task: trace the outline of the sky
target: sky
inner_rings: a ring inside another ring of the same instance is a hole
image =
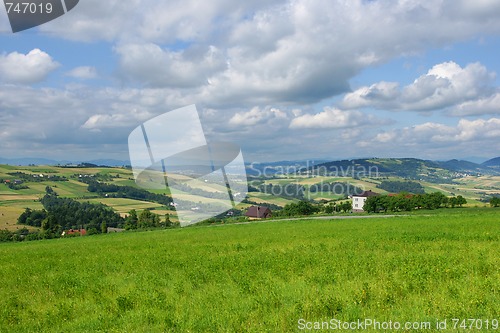
[[[240,145],[246,161],[260,162],[286,160],[321,159],[332,160],[367,157],[412,157],[435,160],[466,159],[480,162],[500,155],[500,2],[496,0],[265,0],[231,1],[80,0],[79,4],[64,16],[33,29],[12,34],[5,7],[0,6],[0,158],[39,157],[60,160],[128,159],[127,139],[132,130],[146,121],[171,110],[196,103],[208,141],[228,141]]]

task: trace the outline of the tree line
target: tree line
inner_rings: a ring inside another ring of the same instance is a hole
[[[296,199],[303,200],[306,188],[302,185],[290,183],[285,185],[277,184],[261,184],[258,188],[260,192],[277,196],[290,199]]]
[[[88,234],[106,233],[108,227],[123,227],[124,219],[109,207],[101,203],[97,204],[86,202],[80,202],[70,198],[61,198],[57,194],[51,187],[47,186],[45,195],[40,201],[45,209],[41,210],[34,210],[27,208],[18,218],[17,224],[28,225],[35,227],[41,227],[41,238],[52,238],[59,237],[63,230],[72,229],[86,229]]]
[[[314,204],[308,201],[302,201],[286,204],[281,210],[274,212],[273,210],[273,217],[286,217],[305,216],[314,214],[322,212],[327,214],[340,213],[346,213],[351,211],[352,207],[351,201],[335,202],[331,202],[327,204]]]
[[[158,203],[164,205],[170,210],[170,203],[172,202],[172,198],[164,194],[153,193],[143,189],[139,189],[131,186],[122,186],[100,182],[90,178],[80,180],[88,185],[87,190],[92,193],[97,193],[100,197],[127,198],[152,202]]]
[[[383,181],[376,187],[391,193],[397,193],[406,192],[416,194],[424,194],[425,192],[424,187],[420,183],[411,181]]]
[[[61,237],[63,230],[76,229],[74,230],[86,229],[87,235],[106,233],[108,227],[123,228],[128,230],[175,227],[179,224],[171,222],[169,213],[163,218],[147,209],[139,213],[134,210],[130,211],[128,216],[124,218],[107,206],[101,203],[97,204],[86,202],[80,202],[70,198],[61,198],[51,187],[47,186],[45,195],[40,201],[44,208],[40,210],[35,210],[28,208],[18,217],[17,224],[23,225],[27,225],[40,228],[40,231],[30,231],[25,228],[16,231],[0,230],[0,242],[13,241],[48,239]]]
[[[29,174],[22,172],[13,172],[7,174],[14,177],[17,179],[22,180],[28,182],[41,182],[49,180],[54,182],[59,181],[63,182],[69,180],[64,176],[63,176],[52,174],[40,176],[39,174]]]
[[[365,202],[363,209],[368,212],[385,212],[389,211],[393,212],[404,211],[409,211],[419,209],[427,209],[431,210],[446,207],[454,208],[461,207],[468,202],[461,195],[449,198],[440,192],[433,192],[435,193],[411,195],[407,193],[401,193],[397,195],[381,195],[369,197]]]
[[[319,192],[323,192],[346,196],[356,194],[361,194],[363,191],[363,189],[348,183],[342,182],[321,182],[311,185],[309,188],[309,192],[314,193]]]
[[[170,219],[170,215],[166,213],[163,221],[159,215],[153,213],[149,210],[143,210],[139,215],[135,209],[133,209],[127,214],[129,215],[125,218],[125,222],[124,226],[126,230],[146,229],[153,228],[167,228],[177,226]]]

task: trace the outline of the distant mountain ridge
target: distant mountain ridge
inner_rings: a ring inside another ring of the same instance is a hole
[[[455,171],[462,172],[475,172],[484,173],[488,174],[492,172],[491,168],[483,163],[484,164],[479,164],[467,161],[461,160],[453,159],[448,161],[442,162],[436,162],[443,168]]]
[[[478,175],[482,174],[495,175],[500,175],[500,170],[487,166],[467,161],[454,160],[444,161],[434,161],[411,158],[369,158],[367,159],[361,159],[334,161],[324,163],[302,170],[301,173],[329,173],[330,175],[367,177],[380,176],[396,176],[416,180],[424,180],[432,182],[452,181],[452,179],[462,177],[466,175]]]
[[[481,165],[486,167],[500,169],[500,157],[496,157],[482,163]]]
[[[104,159],[88,160],[74,161],[70,161],[64,160],[60,161],[51,159],[41,158],[17,158],[9,159],[0,157],[0,164],[17,165],[21,166],[34,165],[47,165],[52,166],[74,164],[74,165],[82,163],[89,163],[101,166],[119,167],[123,166],[130,165],[130,161],[126,160]]]
[[[412,158],[372,158],[348,159],[333,161],[317,159],[313,161],[304,160],[255,163],[246,163],[248,176],[271,175],[277,173],[308,173],[321,171],[338,172],[342,176],[351,176],[363,170],[377,171],[381,176],[397,176],[405,178],[418,180],[439,181],[456,178],[466,174],[475,175],[481,174],[492,175],[500,175],[500,157],[496,157],[480,164],[468,161],[455,159],[444,161],[435,161]],[[0,157],[0,164],[19,165],[74,165],[82,163],[90,163],[99,166],[119,167],[131,165],[129,160],[103,159],[99,159],[80,161],[60,161],[43,158],[26,158],[8,159]]]

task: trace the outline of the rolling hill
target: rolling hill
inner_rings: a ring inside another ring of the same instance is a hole
[[[457,160],[443,161],[445,162],[424,160],[412,158],[371,158],[367,159],[361,159],[334,161],[319,164],[300,171],[304,174],[310,173],[327,174],[337,176],[353,176],[363,177],[384,176],[389,177],[393,176],[407,179],[427,181],[437,183],[448,182],[455,178],[463,177],[465,174],[472,175],[500,175],[499,171],[485,165],[477,164],[472,162]]]
[[[500,169],[466,161],[454,160],[443,162],[429,161],[410,158],[370,158],[317,163],[313,165],[303,161],[291,161],[252,165],[254,173],[248,172],[248,183],[252,190],[248,194],[248,201],[238,207],[243,210],[252,204],[265,204],[281,206],[304,199],[320,202],[324,200],[338,200],[345,197],[345,193],[330,193],[310,190],[314,186],[332,185],[353,186],[365,189],[376,189],[382,193],[387,193],[378,187],[384,180],[395,182],[410,180],[419,183],[426,193],[439,191],[448,196],[461,195],[467,199],[471,205],[481,205],[491,197],[500,193]],[[172,212],[165,205],[146,198],[128,197],[104,197],[89,191],[88,186],[81,178],[93,175],[106,183],[124,187],[137,187],[130,168],[86,166],[17,166],[0,164],[0,229],[15,230],[17,218],[26,208],[42,209],[39,199],[44,195],[46,186],[51,186],[62,197],[108,205],[121,214],[125,214],[132,209],[142,210],[149,209],[160,215]],[[282,189],[286,192],[292,189],[300,190],[303,196],[299,197],[280,195]],[[169,190],[162,191],[154,190],[153,193],[169,195]],[[492,165],[499,159],[494,159],[485,164]],[[272,187],[273,191],[262,190]]]
[[[500,157],[496,157],[496,158],[491,159],[481,164],[482,166],[490,168],[500,169]]]

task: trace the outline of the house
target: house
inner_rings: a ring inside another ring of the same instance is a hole
[[[251,218],[257,218],[259,219],[264,218],[268,218],[272,217],[272,213],[270,209],[268,207],[260,206],[250,206],[245,214],[245,215]]]
[[[351,196],[352,198],[352,211],[355,212],[364,212],[363,207],[365,202],[368,197],[375,196],[379,195],[379,194],[370,190],[366,191],[364,191],[360,194],[355,194]]]
[[[125,230],[126,229],[120,228],[107,227],[107,233],[115,233],[124,232]]]
[[[61,236],[72,235],[76,235],[85,236],[87,232],[86,229],[68,229],[70,230],[64,231],[61,235]]]

